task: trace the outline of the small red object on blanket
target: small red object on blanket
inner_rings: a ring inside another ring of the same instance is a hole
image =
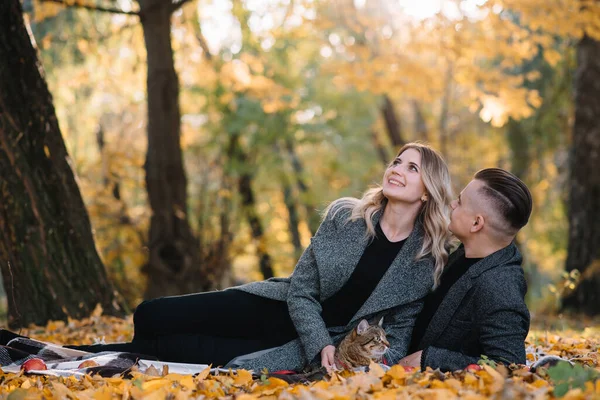
[[[44,361],[38,358],[33,358],[24,362],[21,367],[25,372],[28,372],[32,370],[47,370],[47,367]]]
[[[296,371],[288,370],[281,370],[273,372],[273,374],[288,375],[298,374],[297,373]]]
[[[483,369],[480,365],[476,364],[470,364],[464,369],[467,371],[471,372],[475,372],[479,371]]]
[[[95,367],[99,366],[99,364],[93,360],[86,360],[79,364],[77,368],[79,369],[91,367]]]

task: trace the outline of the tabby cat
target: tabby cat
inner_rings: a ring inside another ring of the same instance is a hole
[[[389,342],[387,341],[384,329],[382,328],[383,318],[375,325],[370,325],[365,319],[361,320],[357,327],[344,338],[336,348],[334,355],[335,362],[338,369],[345,369],[350,370],[368,366],[372,361],[377,362],[381,362],[383,355],[389,348]],[[268,376],[276,377],[290,383],[307,383],[323,379],[328,373],[325,368],[318,365],[313,364],[306,367],[303,372],[290,374],[287,372],[283,373],[279,372],[268,374]]]
[[[372,362],[381,362],[383,356],[390,346],[383,328],[382,329],[383,318],[375,325],[370,325],[367,320],[361,320],[357,327],[351,333],[346,336],[336,348],[335,355],[335,361],[337,369],[352,369],[367,366]]]

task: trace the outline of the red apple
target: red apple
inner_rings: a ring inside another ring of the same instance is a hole
[[[22,364],[21,369],[25,371],[26,372],[28,372],[32,370],[47,370],[47,367],[44,361],[38,358],[33,358],[28,360]]]
[[[467,371],[472,372],[476,372],[482,370],[482,368],[480,365],[476,364],[470,364],[464,369]]]
[[[99,364],[93,360],[86,360],[79,364],[78,368],[80,369],[81,368],[95,367],[99,366]]]

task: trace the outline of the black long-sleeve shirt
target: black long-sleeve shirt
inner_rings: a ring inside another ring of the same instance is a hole
[[[339,291],[322,303],[322,316],[326,326],[346,326],[362,306],[374,290],[395,259],[407,239],[396,242],[389,241],[383,232],[379,224],[376,224],[376,237],[365,249],[362,256],[349,279]]]

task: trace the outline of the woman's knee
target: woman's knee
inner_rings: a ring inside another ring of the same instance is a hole
[[[135,331],[135,336],[148,336],[148,334],[152,334],[153,329],[152,326],[154,325],[153,320],[159,317],[160,313],[156,312],[158,311],[154,300],[145,300],[137,306],[134,312],[133,319]]]

